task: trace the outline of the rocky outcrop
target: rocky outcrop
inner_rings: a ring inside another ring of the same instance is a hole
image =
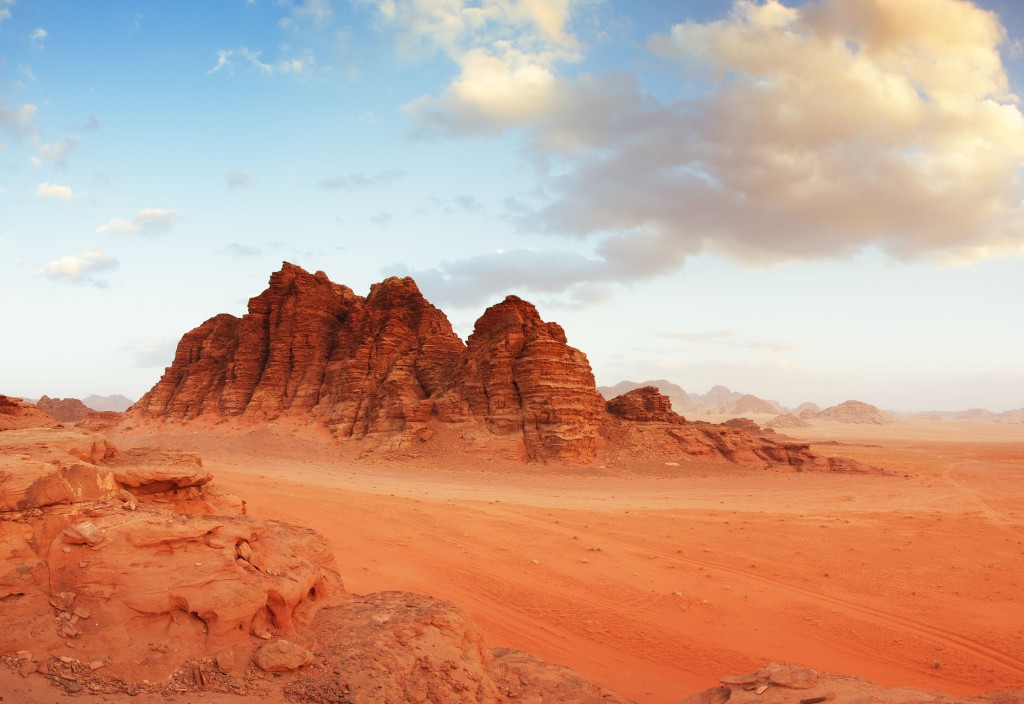
[[[651,386],[646,386],[628,392],[607,401],[607,410],[613,415],[628,421],[647,422],[661,421],[668,422],[678,422],[684,419],[672,410],[672,405],[668,397],[659,392],[658,388]]]
[[[567,670],[516,650],[489,650],[469,615],[450,602],[403,592],[384,592],[351,598],[338,606],[320,610],[311,628],[322,656],[322,667],[301,672],[284,688],[291,700],[315,703],[334,701],[335,693],[344,692],[346,702],[433,702],[437,704],[497,704],[508,701],[546,702],[568,704],[627,704],[623,699]]]
[[[101,662],[107,672],[144,670],[166,678],[185,659],[250,642],[251,637],[292,632],[311,617],[316,604],[339,589],[340,583],[333,558],[323,539],[307,529],[241,516],[239,501],[204,490],[210,477],[194,454],[136,449],[123,453],[99,435],[78,429],[29,429],[0,432],[0,623],[0,651],[13,651],[30,646],[37,656],[73,648],[77,657]]]
[[[869,424],[882,425],[891,423],[892,419],[874,406],[866,403],[854,400],[849,400],[835,406],[824,409],[814,417],[848,424]]]
[[[800,428],[810,426],[807,422],[798,416],[790,414],[783,414],[775,417],[766,423],[764,427],[773,429],[786,428]]]
[[[823,457],[811,451],[808,444],[765,437],[751,420],[739,419],[741,427],[688,420],[667,410],[669,403],[653,386],[632,391],[608,402],[610,417],[602,428],[610,458],[618,464],[629,466],[653,459],[661,459],[674,465],[682,459],[719,461],[724,459],[737,464],[759,468],[777,465],[802,470],[879,473],[878,469],[861,465],[849,459]]]
[[[239,417],[263,421],[285,414],[318,419],[342,438],[376,436],[388,447],[421,440],[432,416],[447,422],[479,426],[497,441],[508,439],[527,458],[591,459],[600,449],[599,424],[604,409],[585,355],[568,345],[559,325],[542,321],[533,305],[512,296],[490,309],[478,320],[467,346],[456,336],[443,313],[426,302],[411,278],[390,278],[372,287],[366,299],[331,281],[321,271],[313,275],[288,263],[271,277],[269,289],[249,302],[249,313],[240,319],[229,315],[216,316],[183,337],[172,364],[154,388],[135,404],[133,411],[146,418],[190,419],[202,416]]]
[[[0,431],[38,427],[51,427],[58,424],[53,418],[32,404],[27,403],[23,399],[0,394]]]
[[[822,672],[807,668],[779,663],[770,663],[764,667],[750,674],[723,677],[720,684],[683,699],[680,704],[783,704],[798,702],[813,704],[835,702],[849,702],[853,704],[1015,704],[1024,701],[1024,691],[994,693],[961,697],[925,691],[909,687],[891,688],[876,684],[860,677]]]
[[[643,382],[623,381],[611,386],[599,386],[598,390],[604,398],[609,400],[639,388],[653,386],[670,400],[673,411],[682,414],[689,408],[693,406],[693,402],[691,398],[683,388],[665,379],[657,379]]]
[[[646,430],[608,432],[609,422],[684,423],[666,397],[651,387],[604,402],[585,354],[570,345],[560,325],[542,320],[535,306],[513,295],[484,311],[465,345],[454,333],[445,315],[426,301],[411,278],[390,278],[373,286],[365,299],[319,272],[312,274],[288,263],[270,277],[269,289],[251,300],[246,316],[218,315],[182,337],[173,362],[158,383],[134,405],[131,414],[142,420],[178,421],[199,418],[233,418],[259,422],[283,417],[323,423],[340,439],[363,439],[383,449],[409,452],[436,437],[445,452],[452,450],[516,461],[593,462],[603,455],[606,441],[651,432]],[[760,446],[761,440],[711,428],[694,432],[703,438],[698,455],[795,464],[794,455],[775,448],[747,452],[738,448]],[[715,386],[707,398],[756,406],[762,401]],[[805,447],[795,454],[807,458]]]
[[[34,404],[40,409],[58,421],[64,423],[72,423],[80,420],[92,411],[81,400],[74,398],[52,398],[44,395]]]
[[[604,411],[604,401],[596,389],[592,372],[585,354],[567,344],[565,333],[559,325],[542,321],[534,305],[510,295],[502,302],[489,308],[476,323],[465,352],[454,371],[449,389],[434,402],[437,414],[443,421],[458,422],[482,418],[491,435],[522,438],[528,459],[590,459],[597,455],[602,446],[599,429]]]
[[[737,429],[752,435],[774,434],[774,431],[770,429],[762,429],[756,422],[751,419],[743,417],[729,419],[721,424],[724,426]]]

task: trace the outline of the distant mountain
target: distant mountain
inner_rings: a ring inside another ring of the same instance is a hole
[[[135,402],[130,399],[120,394],[105,396],[99,396],[94,394],[81,399],[84,404],[91,409],[97,411],[107,411],[124,412]]]
[[[673,410],[678,413],[715,414],[719,415],[768,414],[781,414],[787,410],[775,401],[761,399],[756,396],[733,391],[722,385],[713,386],[705,395],[688,393],[679,386],[664,379],[641,382],[623,381],[613,386],[602,386],[597,389],[607,400],[641,387],[650,386],[656,387],[660,392],[671,400]]]
[[[872,424],[881,425],[893,422],[891,418],[874,406],[857,400],[849,400],[835,406],[824,409],[815,417],[844,423],[861,424]],[[801,417],[805,417],[802,413]]]

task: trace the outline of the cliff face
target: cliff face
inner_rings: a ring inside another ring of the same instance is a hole
[[[271,277],[269,289],[249,301],[249,313],[240,319],[230,315],[217,315],[183,337],[172,364],[157,385],[134,406],[142,416],[190,419],[200,416],[240,416],[262,421],[284,414],[308,414],[331,425],[344,437],[406,430],[410,423],[424,423],[431,410],[424,400],[440,391],[464,347],[442,312],[427,303],[411,279],[390,278],[374,286],[366,299],[331,281],[322,272],[312,274],[288,263]]]
[[[528,458],[533,459],[553,458],[566,459],[594,458],[604,445],[599,433],[604,403],[596,388],[593,375],[585,354],[567,344],[565,333],[559,325],[542,321],[534,305],[514,296],[508,296],[504,301],[489,308],[476,323],[465,352],[455,370],[450,388],[436,403],[441,420],[454,421],[482,418],[491,434],[502,436],[522,436]]]
[[[543,321],[533,305],[513,295],[484,311],[465,345],[455,334],[445,315],[426,301],[411,278],[390,278],[373,286],[365,298],[329,280],[323,272],[312,274],[288,263],[271,277],[268,289],[250,301],[246,316],[217,315],[181,338],[173,363],[158,382],[132,409],[139,416],[170,421],[232,417],[259,422],[285,416],[322,422],[339,438],[372,438],[388,450],[430,440],[439,428],[462,444],[457,448],[515,460],[592,461],[604,454],[606,444],[615,445],[612,456],[621,451],[623,442],[639,451],[661,450],[744,463],[806,464],[813,461],[806,447],[782,447],[732,428],[691,423],[672,412],[670,401],[653,387],[638,389],[606,403],[598,391],[586,355],[569,345],[560,325]]]
[[[81,400],[74,398],[51,398],[44,395],[34,404],[38,408],[59,422],[72,423],[81,420],[91,411]]]

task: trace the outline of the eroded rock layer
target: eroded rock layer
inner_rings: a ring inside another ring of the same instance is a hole
[[[456,436],[461,451],[519,461],[592,462],[603,456],[610,441],[612,454],[629,448],[660,447],[667,433],[681,454],[741,462],[829,468],[804,446],[784,446],[733,428],[687,423],[655,387],[639,388],[606,403],[598,391],[586,354],[568,344],[564,330],[556,323],[543,321],[533,305],[513,295],[484,311],[464,345],[442,312],[427,302],[411,278],[390,278],[373,286],[365,298],[329,280],[323,272],[312,274],[286,262],[270,279],[269,289],[251,300],[246,316],[218,315],[181,338],[173,363],[154,387],[131,410],[144,418],[174,421],[208,417],[268,421],[282,416],[322,422],[339,438],[369,438],[383,449],[399,449],[431,441],[441,426],[447,439]]]

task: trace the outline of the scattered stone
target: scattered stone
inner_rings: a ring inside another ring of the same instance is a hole
[[[769,685],[762,685],[758,687],[754,690],[754,691],[756,695],[763,695],[765,691],[767,691]]]
[[[81,619],[87,619],[91,617],[91,612],[86,606],[80,605],[76,606],[72,612],[73,615]]]
[[[105,662],[101,660],[94,660],[89,663],[90,669],[94,671],[101,668],[105,666]]]
[[[228,674],[236,667],[236,661],[234,651],[230,650],[226,651],[222,651],[216,654],[215,659],[216,666],[221,673]]]
[[[769,668],[769,679],[771,683],[784,687],[792,689],[808,689],[814,686],[818,680],[818,675],[814,670],[792,666],[782,665]]]
[[[836,697],[834,692],[829,692],[825,694],[801,699],[799,704],[820,704],[824,702],[830,701]]]
[[[38,664],[29,658],[28,660],[22,660],[19,666],[18,670],[22,677],[27,677],[38,670]]]
[[[105,535],[103,531],[92,523],[88,521],[81,521],[63,530],[64,542],[71,544],[85,544],[91,547],[96,546],[103,542]]]
[[[282,640],[261,645],[253,655],[254,662],[262,671],[274,673],[288,672],[313,662],[314,656],[312,652],[302,646]]]
[[[757,672],[748,674],[732,676],[728,676],[720,678],[720,682],[729,685],[741,685],[756,684],[760,678]]]

